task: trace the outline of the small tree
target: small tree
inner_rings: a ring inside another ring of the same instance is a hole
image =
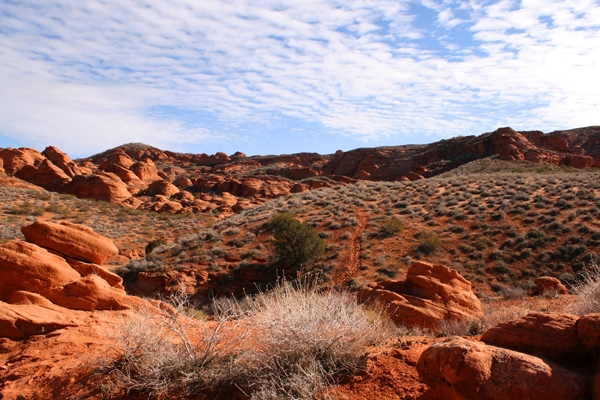
[[[275,261],[293,270],[297,270],[311,264],[324,253],[325,246],[317,231],[306,224],[297,220],[293,214],[289,212],[282,212],[275,215],[270,222],[274,232],[273,249],[273,254]]]

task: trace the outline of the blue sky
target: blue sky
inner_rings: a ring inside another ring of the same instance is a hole
[[[458,135],[480,134],[507,125],[519,130],[553,130],[600,124],[600,0],[553,1],[549,0],[496,1],[280,0],[95,0],[0,0],[0,147],[26,146],[41,149],[54,144],[73,157],[87,156],[127,142],[143,142],[168,150],[198,153],[242,151],[250,155],[310,151],[325,153],[362,147],[430,142]]]

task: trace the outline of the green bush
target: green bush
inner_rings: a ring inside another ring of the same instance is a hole
[[[404,224],[398,219],[394,217],[393,217],[386,220],[381,230],[383,235],[386,236],[393,236],[403,231],[404,227]]]
[[[306,224],[299,222],[291,212],[281,212],[272,217],[270,224],[274,232],[273,249],[273,257],[276,262],[294,270],[306,267],[310,265],[324,253],[325,249],[324,241],[320,237],[317,231]]]
[[[417,237],[419,242],[418,249],[422,252],[426,254],[430,254],[437,250],[437,248],[441,245],[441,241],[439,237],[436,232],[428,231],[423,231]]]

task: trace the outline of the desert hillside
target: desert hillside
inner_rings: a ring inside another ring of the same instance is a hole
[[[600,252],[600,127],[589,127],[543,134],[502,128],[479,136],[459,137],[426,145],[358,149],[326,155],[311,153],[271,156],[184,154],[165,151],[138,143],[124,145],[84,159],[73,160],[59,149],[0,148],[0,397],[8,399],[104,399],[191,398],[282,399],[287,398],[384,399],[598,399],[599,313],[594,292],[600,278],[594,266]]]

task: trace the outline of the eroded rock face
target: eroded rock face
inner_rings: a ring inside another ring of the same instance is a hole
[[[47,159],[44,159],[36,166],[28,164],[24,166],[13,174],[14,176],[28,182],[39,186],[51,191],[58,191],[65,185],[71,181],[71,178],[61,169]]]
[[[559,363],[581,365],[591,362],[591,358],[578,339],[577,324],[579,317],[568,314],[553,314],[536,312],[515,320],[504,322],[487,330],[482,336],[481,340],[485,343],[552,360]]]
[[[78,165],[68,157],[68,155],[57,148],[53,146],[48,146],[42,153],[46,158],[59,168],[70,178],[82,174],[82,172]]]
[[[0,149],[0,158],[3,159],[4,168],[7,173],[13,175],[27,165],[37,167],[45,158],[41,153],[36,150],[29,148],[21,148],[17,149],[9,148]]]
[[[432,396],[439,399],[458,400],[517,400],[543,400],[585,399],[589,398],[588,381],[585,376],[557,365],[529,355],[460,338],[454,338],[447,341],[435,344],[423,352],[417,364],[417,369],[423,382],[430,386]]]
[[[158,175],[158,171],[154,163],[151,159],[147,158],[139,161],[132,165],[129,169],[137,175],[139,179],[143,181],[146,185],[162,178]]]
[[[86,316],[71,310],[85,311],[102,310],[122,310],[139,306],[145,302],[139,298],[128,296],[124,291],[121,278],[99,265],[72,259],[71,257],[95,261],[101,264],[107,256],[115,254],[116,248],[110,240],[99,235],[87,228],[71,224],[49,224],[35,223],[24,228],[25,235],[37,244],[17,240],[0,245],[0,337],[15,339],[23,339],[32,335],[46,333],[56,329],[78,325]]]
[[[169,198],[179,192],[179,189],[174,185],[167,181],[163,180],[157,180],[148,186],[148,194],[152,196],[157,194],[162,195]]]
[[[405,281],[391,280],[380,282],[358,292],[358,296],[361,301],[381,303],[387,308],[390,315],[395,322],[409,326],[418,326],[428,328],[435,328],[443,320],[467,320],[483,316],[480,301],[472,292],[470,283],[455,270],[441,265],[437,265],[421,262],[416,262],[407,270],[407,277]]]
[[[114,256],[118,254],[118,249],[111,240],[96,233],[90,228],[79,225],[66,222],[59,224],[39,221],[35,221],[33,224],[22,226],[21,230],[27,241],[42,247],[48,248],[72,258],[97,264],[103,264],[107,258]]]
[[[64,189],[65,192],[72,194],[80,198],[91,198],[118,204],[124,204],[132,197],[126,184],[115,174],[106,172],[100,172],[94,175],[76,175],[73,179]]]

